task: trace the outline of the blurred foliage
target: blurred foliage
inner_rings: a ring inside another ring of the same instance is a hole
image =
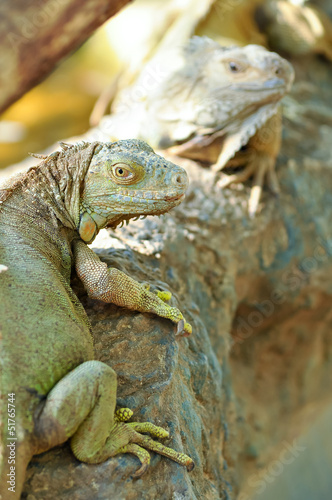
[[[108,42],[105,28],[101,28],[76,52],[60,64],[58,68],[44,81],[30,91],[14,104],[1,116],[0,129],[0,169],[27,157],[28,152],[37,152],[57,141],[85,132],[89,126],[89,117],[95,102],[101,92],[110,82],[119,69],[120,65]]]

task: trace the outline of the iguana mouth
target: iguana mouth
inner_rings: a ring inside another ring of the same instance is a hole
[[[288,84],[285,82],[277,84],[269,83],[271,82],[266,82],[266,84],[258,86],[259,85],[253,85],[245,83],[245,84],[240,85],[239,84],[237,88],[231,89],[237,92],[244,91],[262,92],[266,91],[269,92],[273,91],[277,91],[282,88],[287,89]]]
[[[185,197],[185,193],[169,193],[156,192],[148,191],[144,192],[136,191],[123,191],[120,195],[120,193],[113,194],[117,202],[126,203],[141,203],[152,204],[155,202],[164,202],[181,200]],[[97,198],[100,202],[110,197],[110,193],[105,193]]]
[[[118,226],[121,227],[125,224],[128,224],[130,220],[137,220],[141,218],[145,218],[149,215],[161,215],[167,212],[169,208],[167,210],[161,206],[159,207],[155,207],[156,202],[160,204],[165,203],[174,203],[173,207],[181,203],[185,197],[185,193],[179,194],[173,194],[161,196],[161,193],[158,193],[156,197],[146,199],[142,196],[138,197],[136,192],[136,202],[142,203],[138,210],[142,209],[137,213],[129,213],[125,215],[115,217],[109,221],[105,227],[114,229]],[[150,212],[146,213],[145,207],[148,207],[149,211]]]
[[[164,199],[164,201],[174,201],[181,200],[185,198],[185,194],[179,194],[177,195],[169,196],[165,196]]]

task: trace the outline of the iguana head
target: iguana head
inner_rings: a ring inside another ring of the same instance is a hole
[[[209,77],[209,90],[212,95],[220,93],[225,96],[232,92],[236,95],[242,95],[244,100],[242,104],[253,102],[259,103],[280,100],[282,96],[289,91],[294,79],[294,70],[290,63],[285,59],[259,45],[248,45],[244,47],[215,48],[210,57],[206,59],[205,70]],[[241,102],[236,100],[233,96],[233,103],[237,102],[237,110],[241,109]]]
[[[176,60],[176,67],[168,69],[169,75],[146,96],[145,101],[148,119],[145,127],[141,127],[141,136],[159,147],[168,147],[177,142],[183,142],[196,135],[207,134],[223,129],[235,120],[240,124],[242,118],[252,115],[258,109],[271,103],[274,107],[290,89],[294,78],[294,70],[288,61],[277,54],[257,45],[248,45],[244,47],[223,47],[207,37],[194,37],[183,50],[181,57]]]
[[[184,198],[188,183],[188,178],[184,169],[155,154],[152,148],[144,142],[139,140],[124,140],[113,143],[100,143],[96,147],[87,172],[80,201],[80,218],[78,226],[79,234],[85,242],[90,243],[101,228],[106,227],[114,228],[122,222],[143,215],[161,215],[180,203]]]

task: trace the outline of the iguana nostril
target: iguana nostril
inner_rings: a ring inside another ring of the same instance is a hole
[[[172,181],[173,184],[179,186],[186,186],[188,182],[187,175],[184,171],[184,173],[178,173],[173,176]]]

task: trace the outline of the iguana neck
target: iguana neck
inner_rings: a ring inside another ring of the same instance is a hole
[[[10,199],[15,195],[14,209],[19,206],[20,193],[24,192],[26,205],[25,210],[43,214],[43,217],[54,219],[55,224],[74,229],[78,228],[80,215],[79,211],[80,197],[83,187],[84,180],[96,147],[98,143],[84,143],[72,146],[63,145],[63,151],[53,153],[38,165],[1,187],[0,192],[0,198],[3,208],[12,204]]]

